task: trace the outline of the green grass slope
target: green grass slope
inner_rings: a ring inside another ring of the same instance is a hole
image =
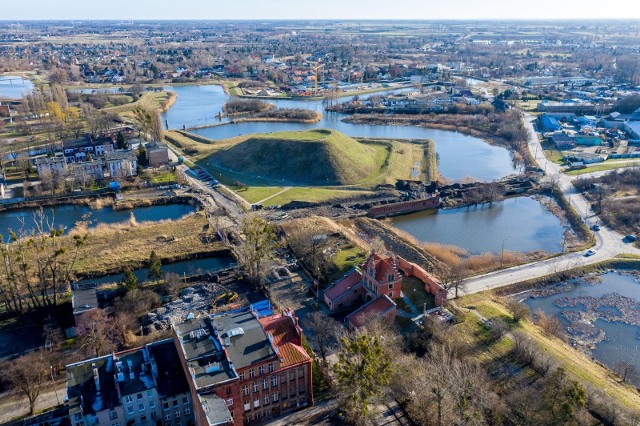
[[[380,167],[375,149],[360,143],[342,133],[331,130],[318,129],[306,131],[249,135],[236,143],[223,147],[206,158],[212,165],[236,172],[252,180],[256,178],[266,181],[276,181],[291,185],[339,185],[352,184],[371,175]]]

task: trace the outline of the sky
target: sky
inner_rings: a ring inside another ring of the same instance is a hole
[[[383,0],[185,0],[110,0],[106,1],[82,0],[0,0],[0,20],[45,20],[132,19],[205,19],[209,20],[224,19],[362,19],[458,19],[462,20],[515,19],[640,19],[640,0],[613,0],[605,2],[598,0],[402,0],[395,1]]]

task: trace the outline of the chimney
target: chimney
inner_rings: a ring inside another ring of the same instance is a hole
[[[98,396],[100,393],[100,386],[99,373],[95,363],[92,363],[93,375],[94,380]]]

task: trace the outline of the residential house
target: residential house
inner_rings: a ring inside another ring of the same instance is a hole
[[[110,175],[112,179],[116,179],[124,177],[128,177],[137,175],[137,156],[131,151],[124,151],[118,150],[113,152],[109,152],[105,154],[105,161]]]
[[[195,424],[192,412],[192,401],[189,395],[184,371],[180,367],[176,348],[171,338],[146,345],[146,346],[87,360],[67,366],[67,394],[69,402],[69,414],[72,426],[108,425],[113,426],[191,426]]]
[[[52,157],[43,157],[35,159],[35,164],[38,175],[40,178],[50,176],[59,173],[65,174],[68,169],[68,165],[67,161],[64,156],[57,155]]]
[[[81,316],[90,311],[98,308],[97,285],[94,283],[81,284],[72,284],[71,288],[72,296],[72,309],[75,323],[77,325]]]
[[[149,143],[146,147],[149,164],[150,167],[158,167],[163,166],[168,164],[169,160],[169,153],[167,144],[154,142],[155,143]]]

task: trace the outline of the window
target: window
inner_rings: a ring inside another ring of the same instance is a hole
[[[131,406],[130,405],[127,409],[129,415],[130,413],[130,415],[134,413],[134,408]]]
[[[275,403],[277,401],[279,396],[277,391],[272,394],[272,401]]]
[[[282,399],[286,399],[288,398],[287,389],[288,388],[284,387],[282,389],[281,387],[282,396],[281,394]]]
[[[298,371],[298,377],[301,378],[304,376],[304,370],[303,368],[299,368]]]
[[[298,394],[303,395],[301,394],[305,394],[306,390],[303,384],[299,387]]]
[[[265,395],[263,398],[263,405],[268,405],[270,401],[269,396],[270,395]]]
[[[269,372],[273,372],[274,371],[274,367],[273,363],[269,363],[268,366],[268,370]]]
[[[226,398],[226,402],[227,406],[229,406],[233,405],[233,400],[232,398],[228,398],[227,400]]]
[[[390,298],[393,296],[393,292],[389,292],[388,295]]]
[[[163,404],[163,408],[164,410],[168,410],[169,408],[169,404],[168,402],[164,402]]]
[[[277,386],[278,382],[278,380],[277,376],[272,376],[271,379],[271,387],[273,387]]]
[[[152,398],[154,395],[153,389],[149,389],[151,390],[147,390],[147,396],[150,398]]]
[[[187,397],[183,397],[183,401],[182,399],[183,405],[185,405],[189,404],[189,398]]]
[[[152,412],[151,414],[151,418],[154,420],[158,419],[157,418],[157,416],[156,412]]]
[[[245,412],[250,410],[250,404],[251,403],[247,402],[245,403],[244,404],[244,410]]]
[[[143,404],[139,404],[139,411],[144,411],[145,409],[145,405]]]
[[[173,400],[172,403],[173,406],[176,407],[179,405],[178,400]]]
[[[393,283],[390,283],[388,286],[389,290],[393,289]]]
[[[180,411],[176,411],[174,414],[175,419],[176,418],[179,418],[181,414]]]
[[[262,384],[262,388],[264,389],[268,389],[268,381],[267,379],[263,379]]]
[[[139,400],[143,398],[143,397],[142,393],[138,393],[137,395],[137,399]]]
[[[157,406],[156,405],[155,401],[151,400],[153,401],[150,401],[149,405],[151,409],[153,409]]]
[[[249,372],[249,377],[252,378],[254,377],[254,369],[250,369]]]
[[[125,398],[125,399],[127,403],[131,403],[132,402],[132,398],[131,395],[127,395]]]
[[[144,415],[140,417],[140,422],[145,422],[147,418],[146,417],[145,415]]]
[[[166,421],[170,421],[171,420],[171,416],[170,414],[166,414],[164,417],[165,422]]]
[[[110,411],[109,417],[111,420],[119,418],[118,417],[118,413],[115,411]]]
[[[232,393],[231,389],[232,388],[228,387],[226,389],[226,394],[229,395]]]
[[[291,381],[295,380],[295,371],[290,371],[289,374],[289,380]]]
[[[186,408],[185,407],[184,412],[185,415],[189,415],[190,413],[190,408]]]
[[[260,402],[259,399],[254,399],[254,408],[258,407],[260,406]]]
[[[263,375],[264,373],[264,368],[263,366],[259,366],[259,375]]]
[[[245,379],[245,375],[244,372],[240,372],[242,373],[239,373],[239,378],[241,381]]]
[[[247,385],[244,385],[243,388],[243,395],[245,395],[245,396],[249,394],[249,389]]]
[[[394,274],[390,274],[389,277],[388,281],[394,281],[395,277],[395,275]]]

